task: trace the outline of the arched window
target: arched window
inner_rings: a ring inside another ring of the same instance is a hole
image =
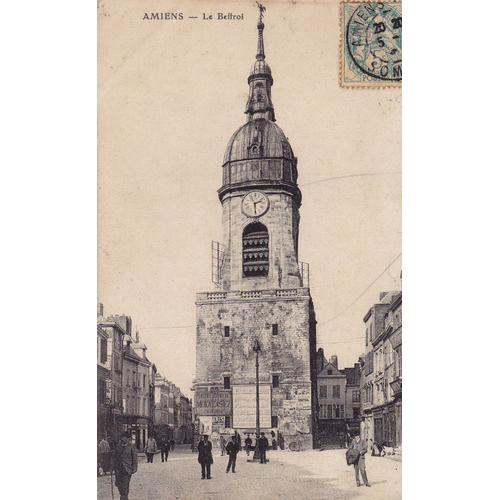
[[[269,266],[269,237],[267,229],[263,224],[256,222],[246,226],[243,232],[242,243],[243,277],[268,276]]]

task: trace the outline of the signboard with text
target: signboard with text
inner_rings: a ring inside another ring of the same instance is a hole
[[[233,427],[239,429],[256,427],[256,388],[253,383],[248,385],[233,385],[233,399],[234,403],[233,408]],[[260,428],[271,428],[271,385],[260,385],[259,392]]]
[[[195,390],[195,406],[197,415],[208,415],[212,416],[221,415],[231,415],[231,390],[224,390],[219,387],[202,387]]]

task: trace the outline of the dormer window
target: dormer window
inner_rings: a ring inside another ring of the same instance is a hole
[[[259,157],[260,155],[260,149],[261,149],[259,144],[252,144],[249,148],[250,156],[255,157]]]

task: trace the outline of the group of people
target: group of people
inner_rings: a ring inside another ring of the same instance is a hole
[[[153,436],[149,436],[145,449],[146,454],[148,463],[153,463],[155,453],[159,448],[161,455],[161,461],[164,462],[168,461],[169,452],[174,450],[175,446],[175,442],[173,439],[169,440],[170,439],[164,437],[160,438],[159,445]]]
[[[115,484],[119,491],[120,495],[120,500],[128,500],[129,487],[131,476],[137,471],[138,463],[137,451],[132,445],[128,434],[125,432],[120,435],[118,442],[112,447],[112,442],[105,437],[100,440],[98,444],[98,476],[101,471],[105,474],[108,472],[112,473],[114,470],[115,478]]]
[[[103,438],[98,444],[98,464],[104,473],[115,471],[115,484],[119,491],[121,500],[128,500],[129,487],[131,476],[137,471],[138,463],[137,451],[131,443],[128,433],[122,433],[116,446],[112,449],[107,439]],[[360,437],[359,433],[355,433],[346,453],[347,464],[354,466],[355,476],[357,487],[361,486],[360,476],[365,486],[370,487],[366,471],[365,456],[368,450],[367,442]],[[201,479],[212,479],[211,468],[213,463],[212,444],[206,433],[198,444],[198,461],[201,466]],[[236,473],[236,465],[237,455],[241,450],[241,436],[236,432],[228,443],[221,439],[221,443],[224,443],[224,450],[229,458],[226,469],[226,473]],[[269,443],[263,431],[257,439],[256,446],[259,451],[261,465],[267,463],[266,453],[269,447]],[[145,449],[148,463],[152,463],[157,446],[156,440],[151,435]],[[173,449],[172,442],[163,438],[160,442],[160,450],[162,454],[162,462],[167,460],[169,451]],[[252,443],[251,438],[248,434],[244,444],[248,456]]]
[[[131,477],[137,470],[138,465],[138,460],[136,448],[132,444],[128,433],[122,433],[118,442],[114,446],[110,438],[104,437],[98,442],[98,475],[115,472],[115,484],[119,491],[120,495],[120,500],[128,500],[129,486]],[[169,452],[174,450],[175,445],[175,441],[165,438],[161,438],[158,445],[156,439],[150,435],[144,449],[148,463],[153,463],[154,456],[158,449],[160,450],[162,462],[166,462],[168,459]]]
[[[207,434],[204,434],[198,445],[198,461],[201,467],[201,479],[211,479],[211,467],[213,463],[212,444],[209,440]],[[221,456],[227,453],[229,459],[226,469],[226,473],[230,472],[235,473],[237,454],[242,450],[241,443],[241,437],[237,431],[231,437],[230,441],[227,444],[224,435],[220,437]],[[260,464],[266,464],[268,460],[266,454],[269,444],[264,432],[261,432],[261,434],[257,439],[257,447],[259,451],[260,459]],[[252,441],[249,434],[245,440],[245,448],[248,457],[250,452]]]

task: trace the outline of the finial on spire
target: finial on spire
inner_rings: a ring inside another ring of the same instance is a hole
[[[259,9],[259,21],[257,27],[259,32],[258,37],[258,48],[256,58],[258,60],[265,60],[264,46],[263,35],[263,31],[265,26],[263,22],[263,16],[266,9],[264,5],[256,1],[256,3]]]

